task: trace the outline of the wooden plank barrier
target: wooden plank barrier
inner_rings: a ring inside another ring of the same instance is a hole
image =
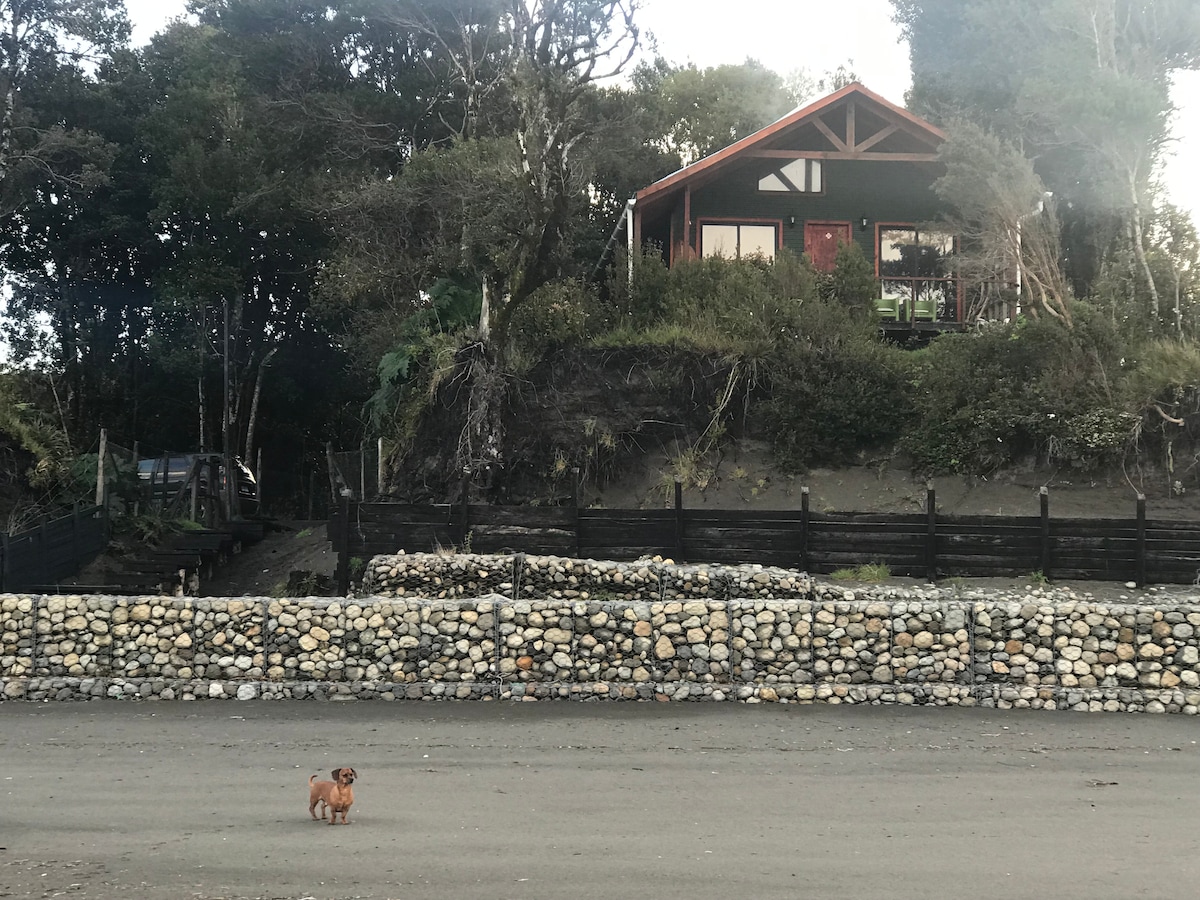
[[[73,574],[105,548],[108,541],[108,520],[103,506],[76,507],[71,514],[39,523],[36,527],[17,534],[0,536],[0,591],[13,592],[50,585]]]
[[[1200,522],[1147,519],[1145,497],[1138,494],[1135,514],[1129,518],[1051,518],[1048,489],[1040,489],[1038,516],[967,516],[938,514],[934,487],[927,485],[925,512],[901,514],[869,512],[812,513],[808,487],[801,490],[799,510],[721,510],[685,508],[680,484],[670,507],[655,509],[584,509],[577,506],[578,486],[573,489],[570,507],[510,507],[462,503],[422,506],[342,501],[329,528],[339,555],[339,591],[349,591],[350,560],[397,552],[521,553],[621,560],[658,556],[681,562],[770,565],[822,574],[868,563],[885,564],[893,574],[933,580],[939,577],[1018,577],[1040,572],[1046,579],[1132,581],[1139,584],[1200,582]]]

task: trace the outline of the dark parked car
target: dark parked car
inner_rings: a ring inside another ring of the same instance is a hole
[[[221,454],[175,453],[153,458],[141,459],[138,463],[138,476],[141,482],[152,490],[152,496],[169,500],[175,496],[186,482],[199,461],[199,477],[201,494],[209,496],[208,480],[212,465],[217,467],[222,489],[224,485],[224,469]],[[258,486],[254,474],[241,460],[235,457],[233,463],[237,476],[237,490],[242,514],[257,514],[259,503]],[[204,465],[205,460],[211,465]]]

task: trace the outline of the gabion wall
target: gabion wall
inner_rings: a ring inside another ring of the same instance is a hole
[[[363,598],[218,599],[8,595],[0,597],[0,683],[4,698],[37,700],[94,698],[629,699],[918,704],[1195,713],[1200,706],[1200,606],[1186,603],[1111,605],[1052,588],[1007,595],[943,588],[845,587],[815,582],[799,572],[759,567],[677,566],[660,562],[617,563],[544,557],[432,555],[379,556],[370,563]]]

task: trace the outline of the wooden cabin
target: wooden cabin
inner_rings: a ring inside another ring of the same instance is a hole
[[[874,265],[880,289],[874,304],[886,331],[943,330],[961,327],[964,318],[962,290],[945,264],[957,245],[954,235],[925,223],[936,221],[944,209],[930,187],[942,171],[936,153],[946,136],[940,129],[854,82],[832,94],[796,110],[771,125],[640,190],[633,201],[634,243],[661,246],[669,266],[682,259],[716,255],[732,257],[758,255],[771,259],[782,249],[808,254],[817,270],[831,271],[839,243],[855,241]]]

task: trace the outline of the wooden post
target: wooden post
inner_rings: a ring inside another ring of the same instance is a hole
[[[808,552],[810,517],[810,490],[808,486],[803,486],[801,490],[800,548],[800,565],[801,571],[808,572]]]
[[[327,464],[329,476],[330,494],[332,500],[336,503],[339,495],[338,488],[339,477],[338,477],[332,442],[327,442],[326,447]]]
[[[150,468],[149,489],[147,508],[150,512],[159,508],[159,504],[155,503],[156,478],[158,470],[158,460],[156,457]]]
[[[11,567],[10,538],[9,533],[4,532],[0,534],[0,554],[2,554],[2,560],[0,560],[0,589],[6,592],[11,591],[11,579],[10,575]]]
[[[71,564],[73,567],[77,565],[81,558],[82,554],[80,550],[80,506],[77,500],[73,505],[71,523]]]
[[[935,490],[933,480],[928,480],[927,485],[926,509],[927,515],[926,549],[926,577],[929,582],[936,582],[937,574],[936,549],[936,522],[937,516],[936,509]]]
[[[384,442],[382,437],[377,439],[377,448],[376,495],[380,498],[384,496],[384,484],[386,476],[384,461]]]
[[[1051,547],[1048,490],[1047,486],[1042,486],[1039,491],[1040,509],[1040,524],[1041,574],[1047,580],[1051,579]]]
[[[684,534],[682,488],[682,482],[677,478],[674,482],[675,537],[675,562],[679,563],[683,560],[684,540]]]
[[[140,484],[140,471],[139,442],[134,440],[133,447],[133,472],[135,479],[139,479],[133,483]],[[136,518],[140,513],[140,491],[135,497],[133,505],[133,514]]]
[[[470,528],[469,515],[469,493],[471,477],[469,468],[463,467],[463,475],[460,487],[460,522],[459,545],[460,552],[463,551],[467,542]]]
[[[256,454],[255,471],[254,471],[256,487],[256,493],[259,504],[259,511],[261,514],[262,508],[262,499],[263,495],[262,488],[263,480],[262,457],[262,448],[258,447]]]
[[[1139,587],[1144,587],[1148,584],[1147,571],[1146,501],[1145,494],[1138,493],[1136,500],[1136,581]]]
[[[105,506],[106,495],[105,484],[105,464],[107,452],[107,428],[101,428],[100,433],[97,469],[97,477],[95,497],[95,505],[100,506]]]
[[[45,515],[39,516],[38,525],[34,533],[35,539],[38,580],[43,585],[48,585],[49,575],[48,560],[45,547],[47,521]]]
[[[350,550],[349,546],[350,524],[350,498],[347,491],[338,496],[336,540],[338,559],[336,574],[337,588],[339,596],[348,596],[350,588]]]
[[[191,481],[191,490],[189,516],[193,522],[199,522],[200,492],[200,472],[207,470],[210,485],[214,484],[213,478],[215,474],[210,466],[203,462],[198,466],[194,466],[193,477]],[[210,517],[206,515],[205,526],[211,526]]]
[[[366,451],[366,445],[365,440],[360,443],[360,459],[359,500],[365,502],[367,498],[366,481],[366,464],[367,460]]]
[[[572,507],[574,511],[574,520],[575,554],[576,558],[582,557],[581,545],[580,506],[579,507],[580,489],[580,470],[578,466],[571,469],[572,479]]]

